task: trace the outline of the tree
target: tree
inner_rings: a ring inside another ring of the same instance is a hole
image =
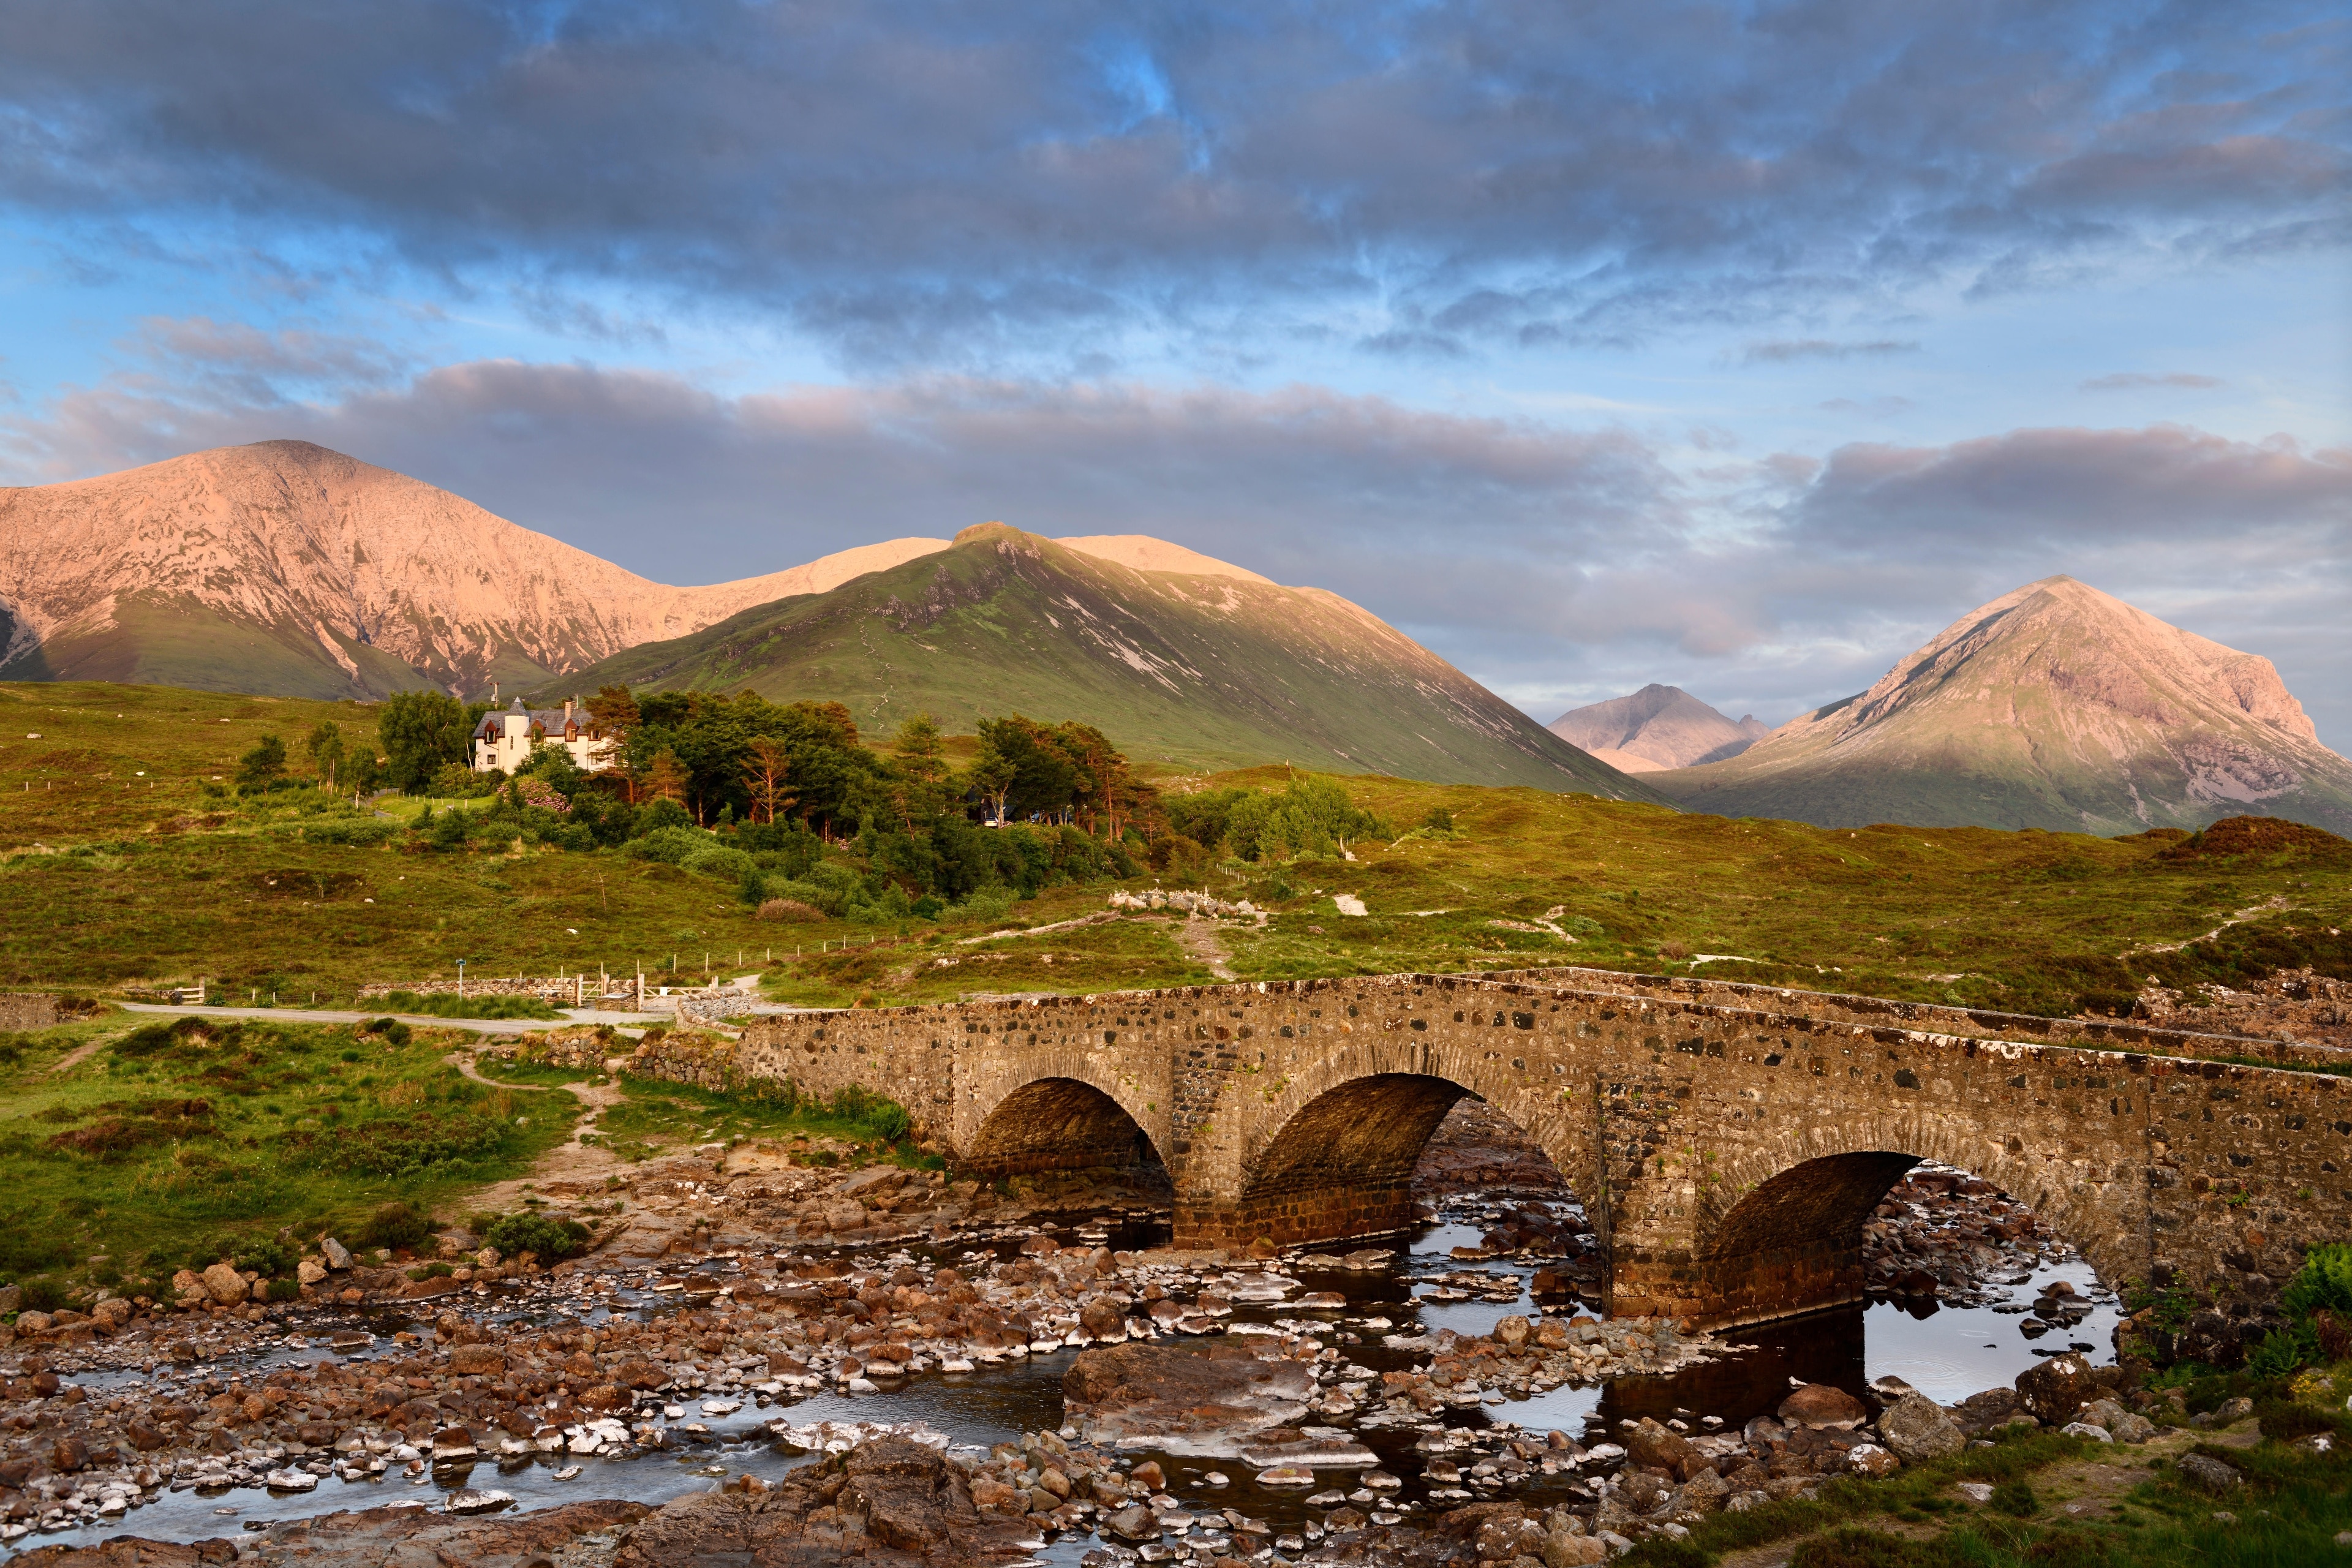
[[[311,731],[305,742],[308,754],[323,787],[333,790],[344,758],[344,743],[339,726],[331,721],[323,721]]]
[[[436,689],[396,693],[386,700],[377,722],[388,782],[396,789],[412,792],[424,788],[443,764],[467,763],[471,727],[465,708],[449,695]]]
[[[923,784],[935,784],[943,779],[947,772],[941,738],[936,721],[928,713],[918,713],[902,721],[894,742],[900,768],[911,778]]]
[[[783,787],[790,772],[790,756],[780,744],[766,736],[754,739],[744,764],[744,776],[751,811],[751,821],[773,824],[778,809],[790,807],[795,797]]]
[[[1049,814],[1056,818],[1094,790],[1093,777],[1071,753],[1064,736],[1055,729],[1015,714],[1001,719],[982,719],[977,727],[984,747],[1013,767],[1014,775],[1000,791],[1000,805],[1017,815]]]
[[[1001,824],[1004,819],[1008,792],[1019,774],[1017,764],[1001,753],[984,739],[968,775],[971,787],[979,793],[989,806],[988,815]]]
[[[240,758],[236,783],[240,791],[264,791],[284,774],[287,762],[287,751],[282,742],[275,735],[265,733],[259,737],[257,744]]]
[[[667,799],[683,805],[687,798],[689,775],[674,751],[665,748],[650,761],[645,785],[648,797],[655,800]]]

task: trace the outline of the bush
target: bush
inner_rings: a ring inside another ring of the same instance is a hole
[[[2012,1479],[1999,1483],[1995,1488],[1990,1504],[1995,1510],[2022,1518],[2039,1511],[2039,1500],[2029,1483],[2022,1479]]]
[[[21,1310],[54,1312],[65,1305],[67,1299],[64,1289],[58,1282],[46,1276],[39,1276],[21,1281]]]
[[[359,1238],[363,1247],[415,1252],[422,1248],[430,1238],[436,1223],[428,1214],[405,1202],[397,1201],[382,1205],[363,1228]]]
[[[828,1115],[859,1127],[866,1134],[894,1144],[911,1133],[911,1119],[903,1105],[852,1084],[836,1092],[826,1108]]]
[[[821,921],[826,918],[823,910],[801,900],[782,898],[767,898],[758,907],[754,917],[762,921],[811,922]]]
[[[751,856],[741,850],[717,845],[705,845],[686,857],[680,863],[688,872],[721,880],[741,883],[746,878],[757,875],[757,868]]]
[[[633,858],[681,866],[704,852],[719,848],[713,835],[689,825],[675,824],[658,827],[631,839],[625,847],[625,853]]]
[[[523,1212],[503,1215],[490,1224],[483,1233],[483,1242],[498,1250],[502,1257],[512,1258],[528,1251],[543,1262],[566,1257],[576,1251],[590,1233],[580,1224]]]
[[[276,1279],[294,1273],[299,1258],[292,1248],[275,1238],[249,1244],[231,1261],[239,1271],[253,1270],[267,1279]]]
[[[395,1175],[489,1155],[500,1149],[508,1131],[503,1125],[478,1113],[461,1111],[436,1117],[434,1112],[421,1110],[404,1117],[377,1119],[339,1132],[330,1161],[342,1169],[384,1175]]]
[[[960,904],[947,911],[948,918],[992,923],[1002,921],[1009,916],[1019,899],[1017,889],[1000,885],[977,889]]]

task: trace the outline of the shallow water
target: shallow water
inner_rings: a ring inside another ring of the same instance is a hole
[[[91,1543],[123,1532],[174,1542],[236,1534],[245,1525],[413,1500],[433,1502],[462,1485],[500,1489],[522,1510],[604,1496],[657,1502],[718,1485],[721,1475],[749,1473],[772,1479],[813,1458],[772,1441],[762,1429],[770,1420],[925,1423],[961,1445],[985,1446],[1062,1425],[1061,1376],[1077,1352],[1066,1349],[962,1374],[922,1376],[882,1394],[791,1396],[719,1418],[699,1414],[698,1396],[677,1402],[710,1437],[677,1451],[615,1460],[547,1455],[407,1479],[395,1468],[366,1482],[322,1478],[314,1492],[277,1495],[251,1488],[211,1496],[183,1490],[92,1526],[23,1538],[14,1547]],[[1832,1384],[1860,1394],[1871,1378],[1896,1374],[1943,1404],[2011,1380],[2042,1355],[2085,1346],[2092,1360],[2109,1361],[2117,1308],[2078,1257],[2044,1259],[2028,1282],[2006,1288],[2012,1303],[2030,1303],[2043,1282],[2063,1279],[2096,1304],[2084,1321],[2029,1341],[2018,1315],[1979,1307],[1879,1302],[1733,1331],[1721,1337],[1744,1349],[1669,1376],[1634,1377],[1444,1411],[1431,1422],[1457,1429],[1559,1430],[1594,1441],[1625,1419],[1680,1417],[1696,1430],[1709,1415],[1731,1428],[1778,1406],[1793,1380]],[[1411,1365],[1427,1353],[1381,1345],[1382,1334],[1485,1333],[1504,1315],[1536,1311],[1525,1290],[1535,1264],[1507,1259],[1456,1264],[1449,1251],[1478,1242],[1475,1225],[1441,1223],[1411,1237],[1408,1255],[1381,1273],[1289,1271],[1306,1291],[1339,1290],[1349,1306],[1328,1310],[1236,1304],[1234,1323],[1328,1323],[1316,1336],[1356,1364],[1379,1372]],[[1323,1514],[1304,1498],[1325,1488],[1355,1490],[1358,1472],[1320,1473],[1316,1489],[1260,1489],[1243,1462],[1138,1452],[1160,1460],[1173,1493],[1197,1514],[1231,1507],[1286,1532]],[[1404,1505],[1407,1518],[1460,1504],[1461,1498],[1432,1501],[1415,1446],[1424,1431],[1402,1426],[1354,1433],[1404,1485],[1381,1496],[1382,1506]],[[1430,1275],[1486,1273],[1510,1300],[1422,1301]],[[678,1296],[620,1289],[583,1316],[661,1315],[679,1310]],[[1538,1506],[1580,1500],[1570,1473],[1490,1493]],[[1072,1563],[1097,1540],[1072,1534],[1040,1553],[1047,1562]],[[306,1348],[280,1347],[257,1361],[319,1360],[333,1354],[317,1339]],[[557,1315],[543,1304],[520,1304],[509,1320],[536,1326]],[[95,1388],[141,1386],[137,1373],[77,1379]],[[1158,1237],[1122,1226],[1113,1244],[1129,1247]],[[391,1320],[373,1325],[384,1338],[368,1354],[391,1352]],[[553,1479],[560,1466],[578,1461],[583,1472],[569,1482]],[[1360,1326],[1367,1315],[1391,1321],[1385,1331]],[[1019,1247],[1013,1237],[990,1245],[1001,1254]]]

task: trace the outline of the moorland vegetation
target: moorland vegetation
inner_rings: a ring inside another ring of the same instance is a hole
[[[549,746],[516,778],[471,774],[446,748],[470,731],[463,707],[428,693],[372,708],[117,686],[0,686],[12,735],[0,747],[0,985],[118,990],[206,978],[220,1000],[345,1001],[360,987],[475,974],[764,972],[772,994],[830,1004],[1192,984],[1210,979],[1212,956],[1168,921],[1139,919],[1019,935],[1101,910],[1109,887],[1194,887],[1268,912],[1265,922],[1223,922],[1221,963],[1241,979],[1569,964],[1685,973],[2053,1015],[2124,1012],[2151,979],[2190,994],[2292,967],[2352,977],[2352,844],[2316,829],[2264,817],[2120,837],[1735,820],[1581,795],[1255,768],[1213,775],[1151,774],[1087,727],[1005,716],[953,737],[918,718],[878,745],[838,705],[610,690],[593,700],[621,743],[617,767],[592,777]],[[474,795],[366,795],[352,781],[369,771]]]

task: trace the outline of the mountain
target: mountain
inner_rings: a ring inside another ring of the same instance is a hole
[[[1653,683],[1632,695],[1572,710],[1547,726],[1555,734],[1623,772],[1636,773],[1712,763],[1738,755],[1770,730],[1750,714],[1736,722],[1677,688]]]
[[[1795,719],[1731,760],[1647,775],[1644,780],[1695,811],[1796,819],[1831,827],[1890,823],[2124,834],[2158,826],[2197,828],[2224,816],[2259,813],[2352,833],[2352,763],[2319,743],[2313,725],[2269,661],[2183,631],[2067,576],[2032,583],[1972,611],[1897,665],[1868,690]]]
[[[196,453],[99,479],[0,490],[0,680],[108,679],[317,698],[369,697],[430,683],[471,691],[541,680],[653,638],[674,637],[780,596],[828,591],[852,576],[945,548],[944,540],[901,540],[866,547],[766,576],[703,587],[667,587],[511,522],[439,489],[306,442],[272,441]]]
[[[1158,541],[1119,537],[1059,542],[995,522],[964,530],[945,551],[849,582],[829,593],[763,605],[683,638],[637,647],[583,671],[570,685],[616,683],[842,700],[869,730],[928,710],[950,730],[968,731],[980,716],[1012,712],[1093,722],[1137,757],[1198,766],[1284,759],[1325,771],[1381,773],[1433,782],[1530,785],[1656,802],[1654,792],[1591,759],[1370,613],[1325,590],[1286,587]]]

